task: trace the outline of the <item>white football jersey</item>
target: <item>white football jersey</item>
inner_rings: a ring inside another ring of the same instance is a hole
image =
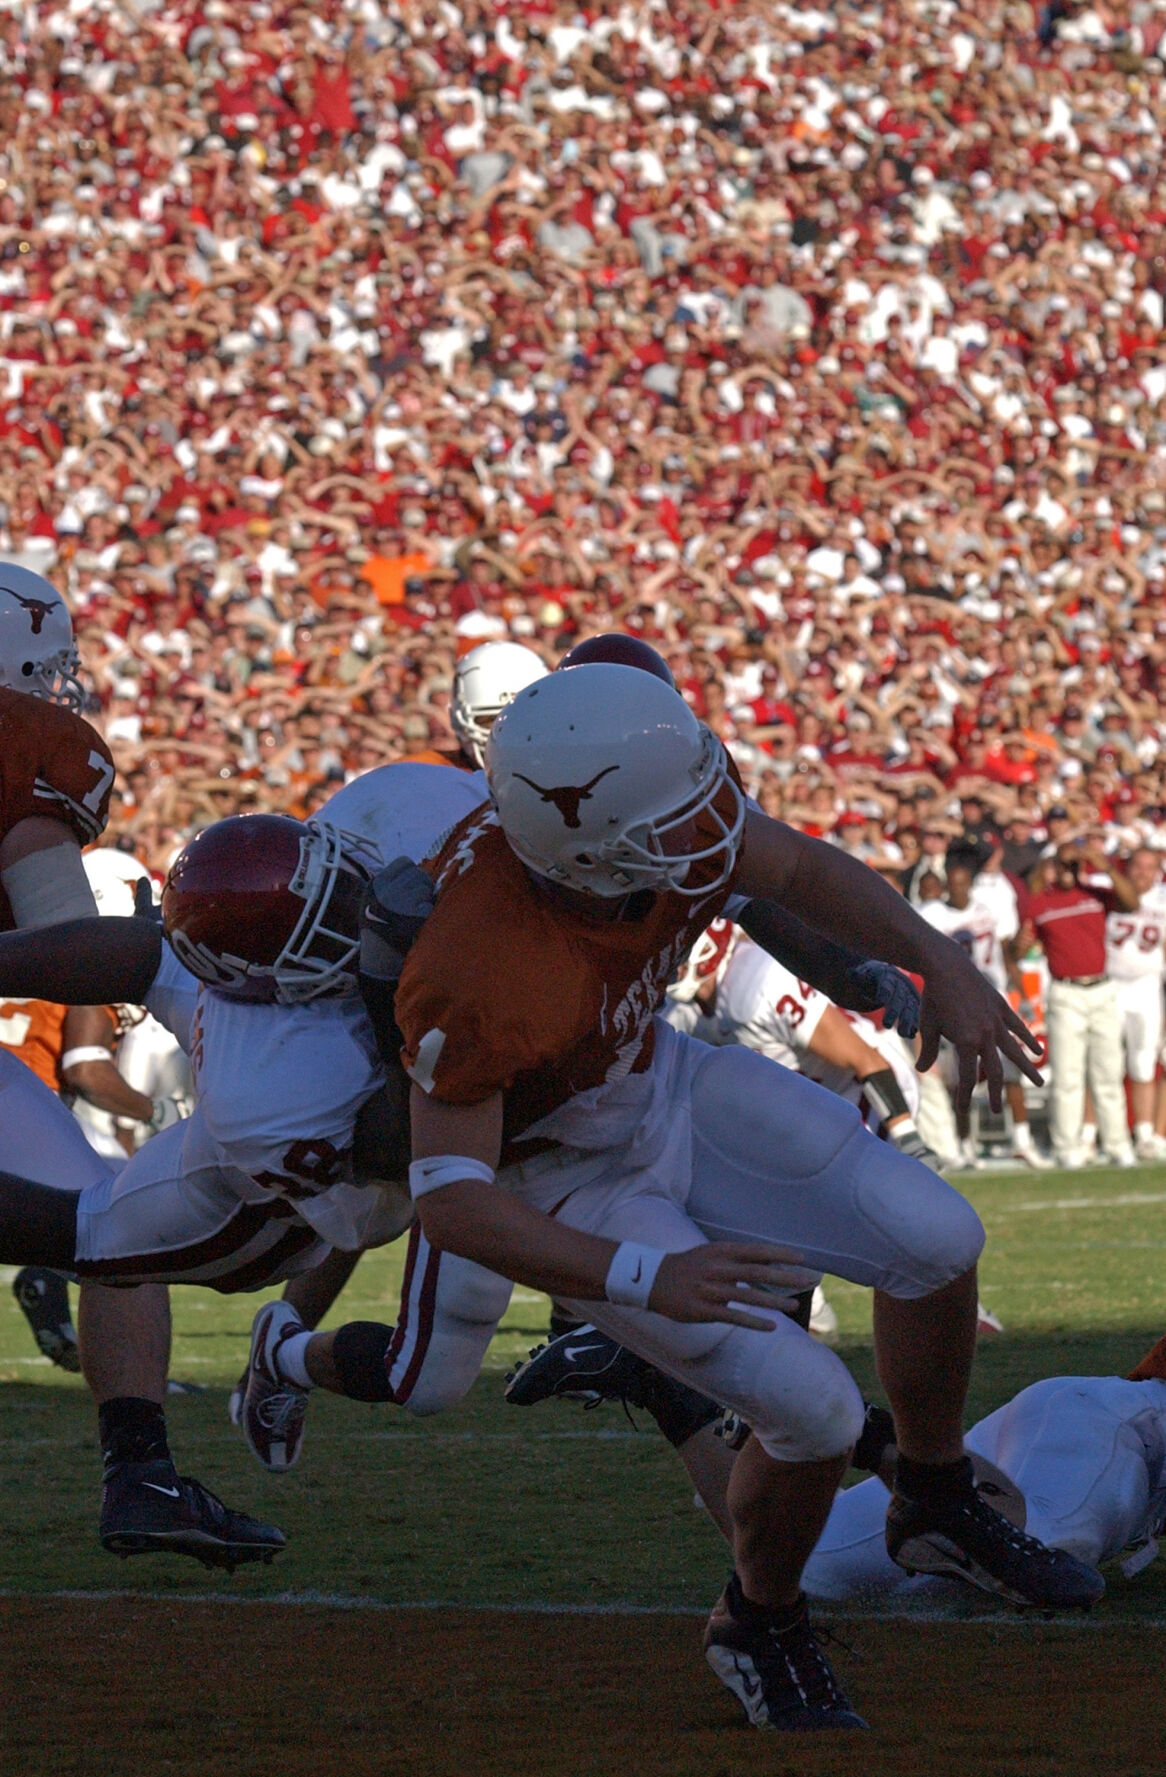
[[[814,1053],[811,1044],[825,1013],[834,1006],[830,999],[794,974],[741,934],[718,979],[714,1016],[699,1013],[690,1005],[675,1005],[666,1014],[675,1027],[716,1044],[739,1043],[807,1076],[831,1092],[858,1105],[862,1100],[862,1085],[853,1072]],[[912,1063],[899,1038],[858,1014],[836,1008],[864,1042],[893,1069],[912,1113],[918,1106],[918,1086]]]
[[[716,1014],[719,1042],[737,1042],[798,1070],[810,1039],[831,1002],[825,995],[799,979],[753,942],[743,937],[738,940],[717,989]]]
[[[996,909],[972,898],[965,909],[957,910],[944,900],[921,903],[916,909],[927,922],[959,944],[978,968],[1000,992],[1007,989],[1007,976],[1003,948],[1004,939],[1014,936],[1018,928],[1015,924],[1007,931],[1007,921],[1001,919]]]
[[[349,1250],[368,1243],[383,1224],[384,1195],[374,1187],[353,1185],[348,1178],[356,1116],[385,1080],[371,1024],[358,994],[322,998],[303,1006],[254,1005],[228,999],[202,986],[164,945],[162,965],[147,997],[147,1008],[175,1037],[191,1058],[197,1102],[185,1150],[192,1168],[205,1165],[208,1151],[234,1176],[240,1199],[253,1202],[283,1197],[326,1240]],[[448,829],[484,799],[484,779],[451,768],[402,764],[368,773],[337,793],[321,812],[328,820],[373,842],[386,863],[397,856],[425,857]]]
[[[1106,918],[1106,973],[1112,980],[1127,981],[1163,974],[1166,964],[1162,941],[1166,933],[1166,884],[1159,883],[1143,896],[1136,911],[1114,910]]]

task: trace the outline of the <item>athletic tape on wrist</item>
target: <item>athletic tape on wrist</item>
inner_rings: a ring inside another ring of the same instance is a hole
[[[60,1066],[62,1073],[66,1072],[75,1065],[88,1061],[103,1061],[112,1062],[113,1057],[108,1049],[98,1045],[77,1046],[65,1052],[61,1057]]]
[[[413,1161],[409,1169],[409,1184],[411,1195],[415,1200],[424,1194],[454,1183],[471,1180],[493,1183],[496,1177],[495,1171],[484,1163],[475,1159],[450,1155],[428,1157]]]
[[[862,1091],[877,1112],[882,1123],[907,1114],[910,1109],[900,1085],[892,1069],[888,1067],[870,1074],[860,1081]]]
[[[10,906],[14,924],[21,929],[31,929],[97,915],[96,901],[84,871],[80,850],[76,844],[62,843],[29,854],[8,866],[0,875]]]
[[[666,1255],[663,1251],[635,1243],[626,1241],[619,1244],[611,1262],[605,1283],[605,1298],[615,1304],[647,1308],[657,1273]]]

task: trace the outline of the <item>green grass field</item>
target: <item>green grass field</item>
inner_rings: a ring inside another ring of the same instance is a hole
[[[230,1579],[179,1559],[117,1560],[101,1552],[95,1533],[99,1465],[93,1412],[83,1387],[36,1356],[4,1274],[0,1301],[0,1482],[5,1530],[0,1589],[13,1593],[123,1589],[157,1594],[310,1595],[395,1603],[560,1604],[702,1609],[715,1597],[727,1563],[722,1545],[650,1421],[635,1429],[615,1406],[588,1413],[564,1403],[517,1411],[501,1398],[502,1374],[545,1330],[548,1306],[543,1297],[518,1289],[479,1384],[461,1409],[428,1422],[319,1395],[313,1400],[303,1458],[293,1474],[276,1480],[260,1471],[225,1418],[226,1392],[243,1363],[256,1298],[221,1298],[202,1290],[174,1290],[174,1375],[205,1385],[205,1395],[171,1399],[169,1411],[175,1458],[235,1505],[279,1522],[289,1546],[272,1568],[244,1569]],[[982,1344],[971,1406],[980,1415],[1028,1382],[1049,1374],[1125,1372],[1166,1327],[1166,1173],[1143,1167],[1137,1171],[965,1176],[960,1181],[989,1227],[981,1293],[1006,1324],[1006,1336]],[[339,1318],[392,1318],[403,1245],[364,1262],[341,1302]],[[844,1354],[864,1387],[872,1388],[868,1297],[856,1287],[833,1283]],[[1116,1576],[1100,1613],[1166,1618],[1166,1562],[1130,1583]]]

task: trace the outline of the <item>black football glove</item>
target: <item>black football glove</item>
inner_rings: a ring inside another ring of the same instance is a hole
[[[407,954],[433,908],[435,898],[432,878],[409,858],[403,856],[395,859],[373,877],[367,891],[361,915],[360,973],[373,980],[393,984],[399,980]]]
[[[850,971],[851,977],[871,999],[869,1010],[883,1010],[883,1028],[897,1031],[905,1039],[914,1038],[919,1028],[920,998],[911,980],[892,964],[869,959]]]

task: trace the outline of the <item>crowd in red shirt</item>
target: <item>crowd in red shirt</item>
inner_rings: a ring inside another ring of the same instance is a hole
[[[830,10],[772,0],[556,0],[517,7],[490,0],[173,0],[128,13],[105,0],[0,3],[0,550],[65,587],[122,784],[114,821],[159,866],[190,826],[236,806],[313,807],[344,776],[407,753],[451,750],[446,706],[456,651],[493,635],[525,640],[552,662],[583,632],[623,625],[661,646],[694,708],[727,738],[762,805],[902,872],[948,834],[994,820],[1018,845],[1100,822],[1115,843],[1166,842],[1159,691],[1166,678],[1166,194],[1162,0],[1096,6],[918,0]]]

